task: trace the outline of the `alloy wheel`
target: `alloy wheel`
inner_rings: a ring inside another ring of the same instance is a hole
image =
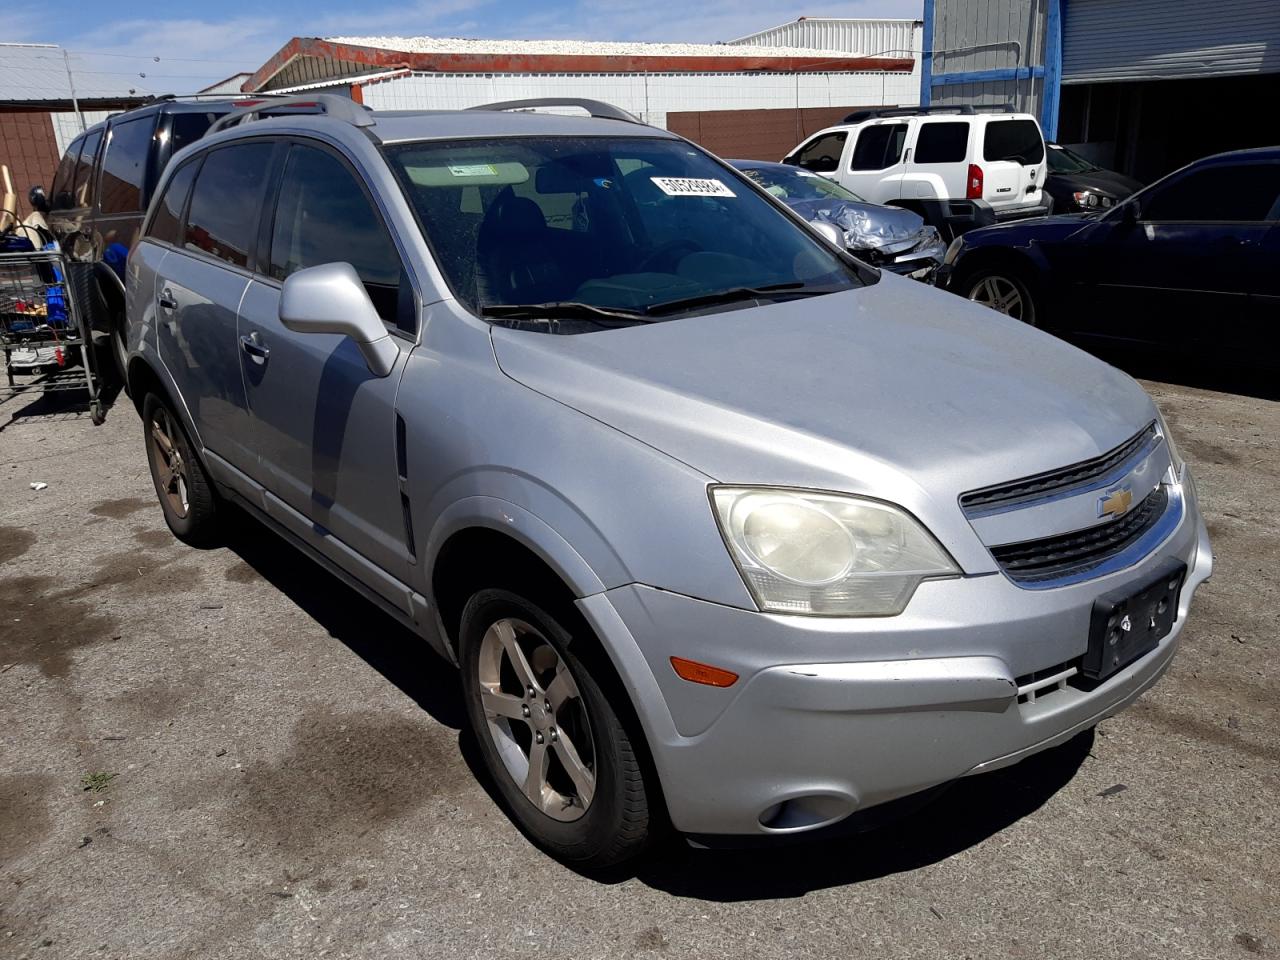
[[[1015,319],[1030,321],[1028,305],[1018,284],[1006,277],[998,275],[988,275],[976,281],[972,286],[968,294],[970,300],[996,310]]]
[[[544,635],[526,621],[506,617],[491,624],[482,638],[477,665],[481,704],[486,720],[486,729],[508,775],[533,806],[556,821],[571,822],[581,818],[590,807],[596,786],[594,742],[585,704],[568,665]]]
[[[176,426],[170,413],[162,407],[158,407],[153,414],[149,429],[150,451],[156,470],[157,485],[175,515],[180,518],[185,518],[190,506],[187,467],[181,451],[175,440],[178,435]]]

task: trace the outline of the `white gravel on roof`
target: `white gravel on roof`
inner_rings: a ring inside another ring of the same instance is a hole
[[[406,53],[494,54],[607,56],[649,56],[672,57],[686,56],[769,57],[819,57],[823,59],[836,59],[859,55],[818,49],[715,44],[663,43],[561,40],[510,40],[416,37],[329,37],[324,39],[329,42],[379,48]]]

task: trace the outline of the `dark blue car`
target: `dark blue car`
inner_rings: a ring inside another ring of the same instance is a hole
[[[1086,346],[1111,341],[1141,342],[1205,357],[1274,367],[1280,364],[1275,347],[1280,329],[1280,146],[1222,154],[1203,159],[1171,174],[1108,211],[1057,216],[978,229],[959,237],[949,248],[937,282],[949,290]]]

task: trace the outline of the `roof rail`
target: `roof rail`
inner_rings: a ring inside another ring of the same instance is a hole
[[[204,136],[208,136],[225,128],[256,118],[264,111],[293,107],[319,107],[328,116],[345,121],[357,127],[366,127],[374,125],[375,121],[371,110],[345,97],[331,94],[315,94],[271,98],[225,115],[214,122]],[[251,95],[255,100],[258,95]]]
[[[226,92],[224,93],[204,93],[182,94],[168,93],[152,97],[149,103],[195,100],[229,99],[238,100],[253,100],[269,98],[281,98],[290,95],[271,92],[256,93]]]
[[[642,120],[627,111],[610,104],[592,99],[565,97],[546,97],[497,102],[469,107],[468,110],[498,111],[519,110],[537,107],[558,106],[572,106],[584,109],[591,117],[617,120],[630,123],[643,124]]]
[[[980,112],[1012,113],[1017,112],[1012,104],[1005,104],[985,106],[966,105],[942,105],[923,107],[905,107],[861,110],[848,114],[841,123],[858,123],[870,119],[938,114],[974,115]]]

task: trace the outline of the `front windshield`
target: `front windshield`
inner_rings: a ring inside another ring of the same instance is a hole
[[[718,297],[735,306],[750,305],[748,290],[773,299],[833,292],[863,284],[859,272],[701,150],[683,142],[653,138],[547,137],[403,143],[384,148],[418,217],[438,263],[456,297],[477,314],[512,317],[518,305],[542,305],[544,315],[554,315],[548,307],[570,304],[580,312],[676,316],[685,302],[703,311]]]
[[[822,200],[833,199],[856,202],[867,202],[862,198],[828,177],[795,167],[751,167],[740,170],[743,174],[757,183],[769,193],[784,201]]]
[[[1062,146],[1055,144],[1049,144],[1047,159],[1048,170],[1052,173],[1069,174],[1084,173],[1094,171],[1100,168],[1079,155]]]

